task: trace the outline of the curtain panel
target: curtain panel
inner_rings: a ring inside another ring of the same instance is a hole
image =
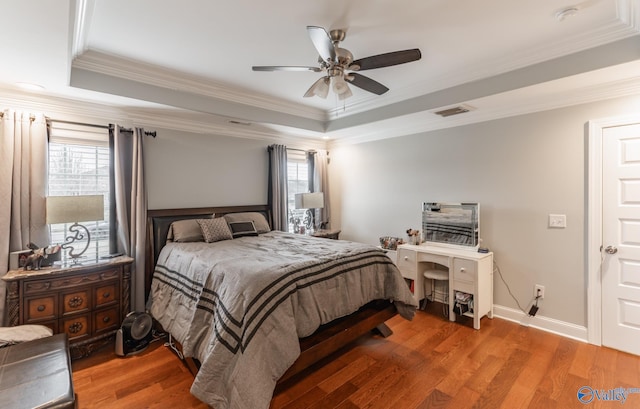
[[[116,227],[117,245],[117,250],[135,259],[132,270],[131,283],[131,302],[132,310],[139,311],[144,311],[145,305],[145,251],[147,207],[147,194],[144,173],[143,149],[145,132],[143,128],[127,129],[117,125],[109,124],[110,144],[113,148],[113,180],[115,212]]]
[[[310,177],[310,192],[323,192],[324,200],[324,208],[316,209],[315,219],[317,224],[321,226],[321,228],[327,228],[330,221],[330,204],[328,166],[328,155],[327,151],[322,150],[315,152],[310,152],[310,156],[309,160],[311,172]]]
[[[268,203],[271,209],[272,217],[272,230],[288,231],[288,220],[287,163],[287,153],[286,146],[273,144],[268,147],[269,159]]]
[[[0,277],[7,273],[9,252],[23,250],[30,241],[41,247],[49,245],[47,226],[45,222],[45,206],[47,171],[48,164],[47,159],[48,143],[46,117],[42,114],[33,114],[11,110],[5,110],[0,121]],[[0,319],[4,325],[5,312],[4,310],[6,293],[4,281],[0,280]]]

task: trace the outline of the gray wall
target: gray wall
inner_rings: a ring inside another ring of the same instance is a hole
[[[525,310],[532,299],[534,284],[546,286],[545,299],[541,305],[539,315],[585,326],[587,321],[586,276],[585,266],[587,169],[585,124],[590,120],[630,114],[638,109],[638,98],[622,98],[453,128],[349,146],[332,146],[330,167],[333,227],[342,227],[341,238],[376,244],[379,236],[388,235],[404,237],[406,228],[420,229],[422,201],[478,201],[481,205],[481,233],[482,245],[490,248],[506,282]],[[494,304],[518,309],[497,274],[494,278]],[[567,229],[549,229],[547,225],[549,213],[567,214]]]
[[[214,135],[196,134],[164,129],[157,129],[157,138],[146,138],[144,148],[146,177],[148,190],[148,208],[153,209],[262,204],[267,204],[268,161],[267,146],[271,143],[264,141]]]

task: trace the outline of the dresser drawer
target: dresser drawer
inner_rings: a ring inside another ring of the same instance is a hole
[[[107,331],[113,330],[118,328],[120,324],[119,310],[116,305],[116,307],[109,308],[97,311],[94,314],[94,320],[93,325],[94,331],[96,335]]]
[[[41,320],[54,319],[57,317],[57,304],[56,293],[55,294],[37,297],[26,298],[24,303],[25,311],[25,315],[24,319],[25,323],[30,323]]]
[[[85,289],[80,289],[70,292],[66,292],[61,294],[61,303],[62,315],[68,315],[74,313],[80,312],[87,311],[91,308],[90,295],[90,288],[83,288]]]
[[[115,303],[119,300],[119,289],[118,282],[114,281],[94,288],[94,294],[95,306],[98,307],[105,306],[110,304]]]
[[[120,268],[114,267],[99,271],[80,274],[76,274],[59,277],[40,280],[31,280],[25,283],[24,290],[24,295],[46,291],[57,290],[73,287],[88,285],[102,281],[114,280],[118,278],[120,273]]]
[[[68,333],[69,340],[77,341],[82,338],[87,338],[91,335],[90,318],[90,313],[86,313],[66,318],[60,320],[60,332]]]
[[[459,280],[472,282],[475,281],[476,275],[476,262],[469,260],[454,258],[453,263],[453,274],[454,280]]]

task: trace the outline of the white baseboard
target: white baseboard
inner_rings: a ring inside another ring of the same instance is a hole
[[[528,315],[519,310],[494,304],[494,317],[496,317],[519,323],[520,325],[527,326],[573,339],[584,342],[588,342],[588,335],[586,327],[538,315],[534,317]]]

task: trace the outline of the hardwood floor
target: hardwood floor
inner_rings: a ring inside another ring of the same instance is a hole
[[[473,330],[471,322],[451,323],[442,316],[439,309],[427,312],[420,311],[411,323],[397,316],[387,322],[395,333],[386,339],[379,336],[364,336],[325,362],[309,368],[302,377],[279,386],[271,403],[271,409],[384,408],[404,409],[423,408],[618,408],[622,403],[595,399],[587,405],[577,401],[577,390],[584,386],[606,391],[616,388],[640,388],[640,357],[607,348],[590,345],[499,319],[483,318],[480,331]],[[125,358],[116,357],[111,350],[103,350],[90,357],[73,362],[73,377],[80,408],[204,408],[208,407],[189,394],[189,388],[193,378],[187,369],[172,352],[157,342],[141,354]],[[628,395],[625,407],[640,407],[640,393]]]

